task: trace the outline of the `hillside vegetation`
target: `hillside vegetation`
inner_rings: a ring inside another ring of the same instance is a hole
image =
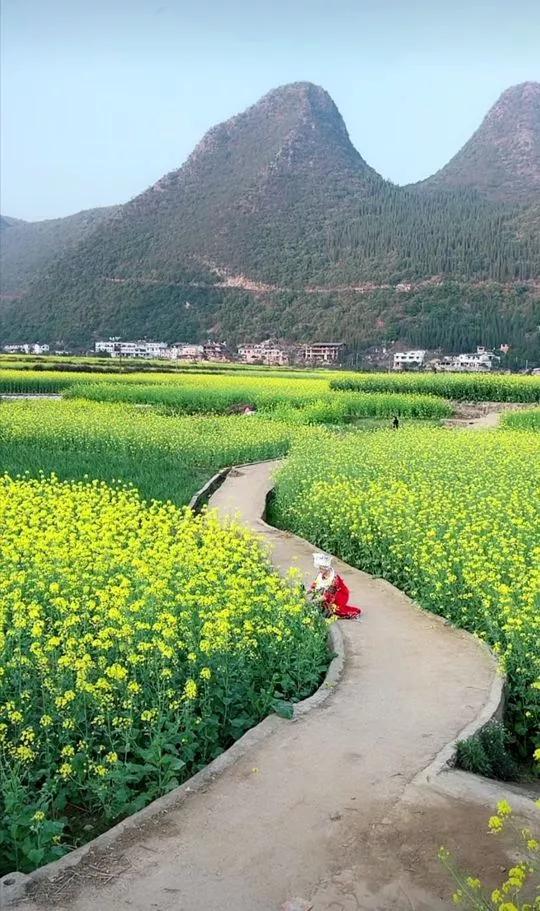
[[[540,92],[534,83],[516,87],[504,101],[505,118],[500,122],[496,105],[472,141],[475,166],[485,181],[469,168],[466,180],[436,177],[415,187],[397,187],[384,180],[366,163],[350,141],[343,119],[327,92],[309,83],[296,83],[272,91],[251,108],[210,130],[183,166],[165,177],[61,250],[34,279],[22,300],[5,307],[0,326],[2,339],[40,338],[87,345],[97,334],[152,335],[169,340],[227,336],[231,342],[270,334],[293,338],[337,334],[360,346],[399,337],[416,344],[462,346],[484,341],[485,334],[533,354],[538,344],[540,255],[536,153],[539,128]],[[505,198],[488,191],[498,174],[491,161],[505,142]],[[512,138],[517,129],[531,138],[530,154]],[[13,225],[5,233],[23,230]]]
[[[49,266],[56,257],[68,250],[89,234],[100,222],[107,218],[114,212],[116,207],[104,207],[84,211],[64,218],[50,219],[37,222],[31,222],[3,217],[0,221],[0,266],[2,294],[19,296],[28,289],[30,282],[44,267]]]

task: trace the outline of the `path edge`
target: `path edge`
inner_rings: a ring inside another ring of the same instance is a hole
[[[431,621],[451,628],[461,635],[473,640],[478,648],[487,654],[493,666],[494,673],[489,693],[484,704],[476,716],[461,729],[453,740],[441,748],[429,763],[413,777],[408,786],[426,784],[433,784],[433,780],[444,772],[456,767],[457,749],[458,743],[469,738],[482,731],[491,721],[502,720],[506,701],[507,679],[497,655],[487,642],[465,628],[459,627],[440,615],[428,610],[388,580],[368,573],[343,561],[340,557],[335,557],[344,567],[363,573],[373,581],[397,594],[407,601],[409,607],[429,617]],[[264,512],[257,523],[272,532],[278,531],[296,538],[305,544],[316,549],[313,543],[285,529],[279,529],[266,521],[268,505],[275,489],[273,486],[266,495]],[[474,778],[474,773],[463,772]],[[484,779],[489,782],[497,779]]]
[[[328,644],[332,657],[323,682],[313,694],[295,704],[292,721],[285,720],[274,713],[267,716],[209,764],[178,787],[151,802],[145,807],[121,821],[94,839],[75,849],[62,857],[26,874],[17,871],[5,874],[0,880],[0,909],[24,898],[29,888],[45,879],[53,881],[69,869],[76,867],[93,851],[107,849],[126,833],[139,828],[145,823],[169,812],[182,802],[202,790],[242,758],[252,749],[281,728],[296,722],[309,712],[320,706],[330,695],[338,683],[342,673],[345,659],[344,640],[338,624],[334,623],[329,627]]]
[[[281,728],[299,720],[308,713],[317,708],[328,698],[339,682],[345,664],[345,644],[339,624],[333,622],[328,629],[328,648],[331,659],[322,683],[313,694],[294,704],[293,719],[289,721],[279,717],[274,713],[270,714],[246,733],[205,767],[176,788],[151,802],[145,807],[116,824],[100,835],[63,856],[27,874],[15,871],[0,878],[0,909],[24,898],[31,887],[46,879],[54,880],[70,869],[78,866],[91,851],[107,849],[126,833],[139,828],[145,823],[169,812],[180,803],[201,791],[216,778],[241,759],[252,749]],[[189,505],[196,513],[201,510],[209,497],[223,482],[233,467],[227,467],[217,472],[192,498]],[[247,466],[233,466],[239,469]]]
[[[371,576],[371,578],[406,599],[410,607],[427,615],[436,622],[451,627],[461,634],[474,640],[477,646],[488,654],[494,667],[494,675],[487,699],[479,713],[459,731],[455,738],[443,747],[425,767],[416,774],[409,785],[418,785],[430,783],[443,772],[455,768],[458,743],[478,734],[490,721],[502,719],[506,700],[507,678],[493,649],[483,640],[466,629],[456,626],[445,618],[426,609],[404,592],[382,577]],[[231,471],[269,462],[279,463],[283,459],[267,459],[257,463],[244,463],[220,470],[193,498],[189,505],[197,511],[204,506],[209,495],[206,491],[211,485],[211,493],[216,491]],[[308,546],[315,547],[312,542],[284,529],[280,529],[267,522],[268,506],[276,488],[272,486],[266,494],[263,512],[258,519],[258,524],[271,532],[280,531],[297,538]],[[317,698],[321,690],[326,684],[326,679],[317,692],[297,706],[304,705]],[[343,658],[339,672],[342,672]],[[339,630],[342,647],[343,639]],[[349,567],[360,571],[357,567]]]
[[[342,674],[346,655],[343,637],[338,622],[329,626],[328,644],[332,657],[323,682],[313,694],[295,705],[293,719],[289,722],[273,713],[252,728],[208,765],[174,790],[153,801],[141,810],[118,823],[101,835],[60,858],[28,874],[16,872],[6,874],[0,880],[0,909],[24,898],[30,887],[44,879],[55,879],[69,869],[78,865],[95,849],[105,849],[121,838],[123,834],[139,827],[146,822],[167,813],[180,803],[203,789],[256,746],[282,727],[295,722],[325,701],[336,686]],[[458,741],[465,739],[482,730],[488,722],[499,716],[504,705],[506,678],[492,649],[484,642],[466,630],[454,626],[443,618],[426,610],[403,592],[382,578],[371,576],[370,578],[393,589],[408,601],[409,605],[445,625],[450,625],[458,632],[474,639],[477,645],[488,653],[494,665],[495,672],[488,698],[477,716],[464,727],[452,741],[443,747],[425,768],[417,773],[407,785],[427,784],[454,764]],[[213,492],[219,488],[230,472],[266,462],[280,462],[274,458],[222,468],[192,498],[189,505],[195,512],[200,512]],[[266,521],[266,506],[269,490],[263,512],[257,521],[272,532],[281,531]],[[315,545],[289,532],[285,532],[311,546]]]

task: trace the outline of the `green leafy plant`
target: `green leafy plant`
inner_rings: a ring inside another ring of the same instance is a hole
[[[540,844],[539,838],[528,828],[523,828],[513,825],[514,833],[514,852],[519,858],[509,870],[506,878],[495,889],[488,889],[479,877],[465,873],[450,852],[445,847],[441,847],[437,856],[454,881],[455,889],[452,897],[455,905],[467,911],[540,911],[540,870],[538,859]],[[512,808],[506,800],[501,800],[497,805],[497,813],[489,819],[488,827],[491,835],[497,837],[512,823]]]
[[[466,771],[503,780],[513,780],[519,771],[508,749],[510,736],[503,723],[492,721],[476,734],[464,741],[457,742],[457,764]]]

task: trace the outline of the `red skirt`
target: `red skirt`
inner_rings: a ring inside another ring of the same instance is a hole
[[[349,619],[354,619],[362,614],[361,608],[353,606],[348,603],[350,592],[341,576],[336,574],[334,581],[330,589],[324,593],[324,600],[330,613],[340,618]]]

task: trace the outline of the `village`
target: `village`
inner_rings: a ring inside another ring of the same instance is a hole
[[[119,336],[94,342],[94,350],[86,353],[113,358],[161,359],[176,362],[216,362],[277,367],[299,366],[312,367],[328,367],[351,366],[351,356],[344,341],[297,343],[268,339],[260,342],[244,343],[233,348],[224,342],[208,341],[204,343],[178,342],[171,345],[163,341],[143,340],[122,340]],[[495,351],[478,345],[475,352],[445,353],[440,350],[414,349],[397,350],[395,345],[369,348],[360,362],[352,364],[358,369],[383,369],[397,371],[472,372],[505,371],[504,359],[509,350],[508,344],[501,344]],[[52,349],[47,343],[31,343],[4,345],[3,350],[6,354],[42,355],[67,355],[75,352]]]

